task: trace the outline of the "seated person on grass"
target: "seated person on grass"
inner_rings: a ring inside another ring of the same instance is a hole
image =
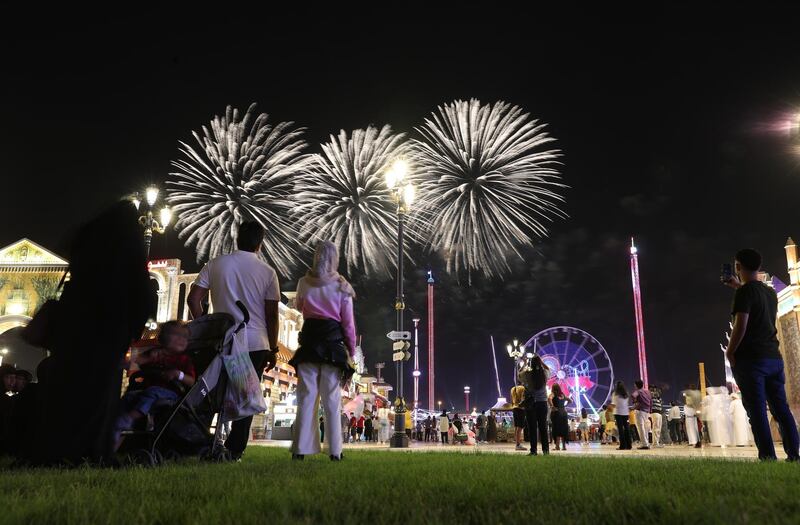
[[[190,357],[185,353],[189,337],[189,328],[180,321],[169,321],[162,325],[158,340],[161,345],[145,351],[136,356],[135,361],[140,369],[140,377],[130,385],[128,390],[122,399],[122,413],[116,422],[116,446],[121,445],[120,432],[132,428],[136,421],[149,414],[154,404],[162,400],[176,401],[182,393],[183,387],[191,387],[195,382],[195,370]]]

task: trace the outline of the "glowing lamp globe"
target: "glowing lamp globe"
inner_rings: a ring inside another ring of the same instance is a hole
[[[403,196],[403,200],[406,205],[409,205],[413,203],[415,195],[415,191],[413,185],[408,184],[404,187]]]
[[[171,220],[171,211],[168,207],[164,207],[160,212],[160,222],[162,227],[167,227]]]
[[[148,205],[152,207],[155,203],[158,197],[159,191],[156,187],[149,187],[146,191],[146,200]]]

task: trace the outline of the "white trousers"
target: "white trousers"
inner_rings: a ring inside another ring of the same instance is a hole
[[[662,414],[658,413],[652,413],[650,414],[652,421],[652,441],[655,446],[659,446],[661,443],[662,417]]]
[[[689,445],[695,445],[698,441],[698,435],[697,418],[694,416],[686,416],[685,421],[686,432]]]
[[[648,418],[649,414],[643,411],[637,410],[635,412],[635,418],[637,430],[638,434],[639,434],[641,446],[649,446],[648,431]]]
[[[324,414],[324,437],[331,455],[340,455],[342,451],[341,402],[340,381],[342,370],[327,364],[313,363],[300,363],[297,370],[298,381],[297,392],[297,398],[298,408],[293,433],[292,451],[294,454],[309,455],[321,452],[319,429],[319,423],[317,413],[318,399],[321,403]]]

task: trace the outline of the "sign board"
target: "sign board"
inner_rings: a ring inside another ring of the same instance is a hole
[[[395,341],[392,346],[393,351],[404,351],[406,348],[407,343],[406,343],[402,341]]]
[[[411,340],[411,331],[392,331],[387,334],[387,338],[391,340]]]
[[[395,362],[404,360],[405,354],[405,352],[401,351],[397,352],[394,352],[392,356],[392,361]]]

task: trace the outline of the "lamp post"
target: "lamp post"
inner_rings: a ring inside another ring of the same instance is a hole
[[[158,198],[159,192],[158,188],[151,186],[145,190],[145,202],[147,205],[146,213],[139,217],[139,223],[144,229],[144,244],[146,252],[146,257],[149,261],[149,254],[153,232],[163,234],[171,219],[171,210],[166,206],[162,207],[159,213],[159,220],[155,220],[153,212]],[[138,192],[133,195],[132,202],[139,211],[143,203]]]
[[[403,285],[404,232],[405,218],[414,199],[414,188],[412,184],[405,182],[408,174],[408,165],[406,161],[398,158],[390,167],[385,174],[386,184],[396,205],[397,223],[397,265],[395,306],[396,316],[396,331],[401,332],[403,328],[403,315],[405,307]],[[395,361],[398,390],[394,404],[395,412],[395,430],[390,442],[391,448],[405,448],[409,446],[409,440],[405,430],[405,416],[406,408],[404,399],[403,378],[403,359]]]
[[[522,357],[525,352],[525,346],[520,344],[519,340],[515,338],[512,343],[507,344],[506,348],[509,356],[511,358],[514,360],[514,383],[515,387],[518,383],[517,376],[517,368],[516,364],[518,360]]]
[[[438,408],[440,414],[441,412],[441,408],[442,402],[440,401],[438,401]]]
[[[469,386],[465,386],[464,388],[465,402],[465,413],[469,415],[469,406],[470,406],[469,402],[470,388]]]

